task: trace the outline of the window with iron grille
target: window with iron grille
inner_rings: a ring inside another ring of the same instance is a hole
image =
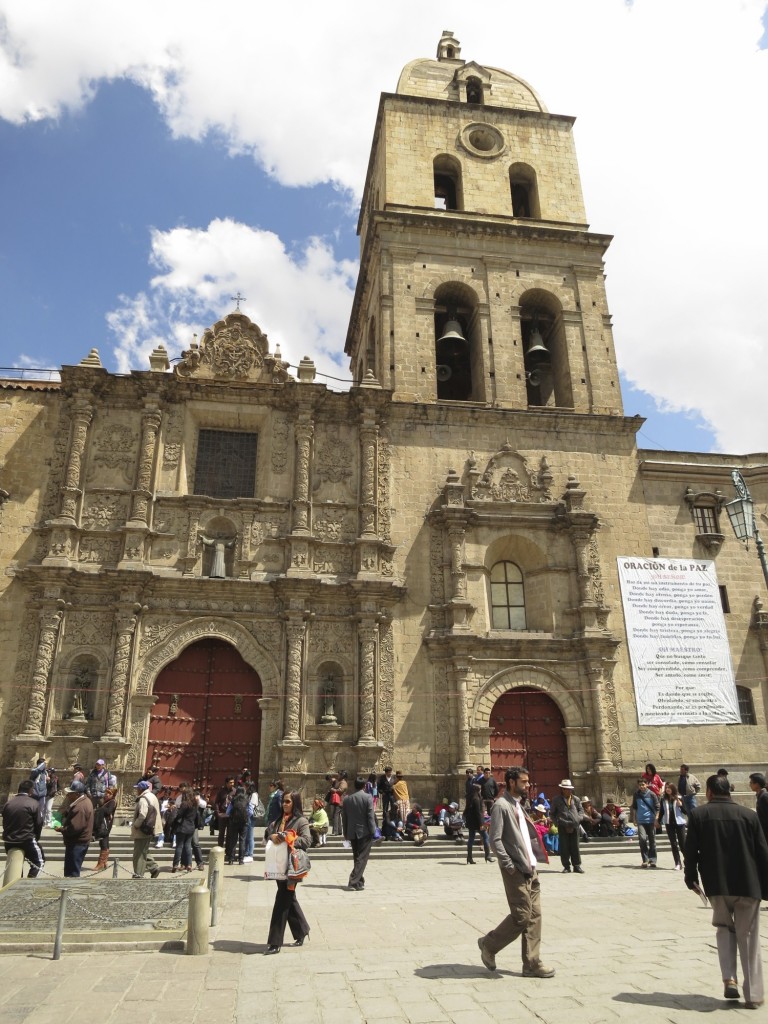
[[[255,497],[257,434],[237,431],[201,429],[198,434],[198,442],[193,493],[218,498]]]
[[[492,567],[490,577],[492,630],[526,630],[526,622],[523,577],[521,570],[513,562],[499,562]]]
[[[752,694],[749,688],[742,686],[736,686],[741,724],[748,725],[757,725]]]

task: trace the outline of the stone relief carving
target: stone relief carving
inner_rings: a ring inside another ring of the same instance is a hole
[[[262,647],[266,650],[275,658],[279,657],[282,650],[282,627],[279,622],[272,620],[268,621],[264,620],[260,620],[248,625],[248,629],[257,640]]]
[[[473,454],[467,464],[470,482],[469,491],[470,499],[476,501],[503,502],[541,502],[550,500],[551,475],[548,466],[542,466],[541,473],[535,475],[528,468],[526,459],[520,456],[507,442],[500,451],[490,458],[483,473],[478,468]]]
[[[353,549],[326,545],[317,545],[313,553],[313,570],[319,574],[350,574],[353,570]]]
[[[379,514],[378,518],[379,536],[386,542],[391,541],[391,514],[395,510],[391,508],[391,482],[392,448],[388,438],[381,436],[379,443],[379,455],[378,490]]]
[[[110,540],[103,538],[97,538],[81,537],[78,552],[78,561],[82,563],[103,565],[108,564],[114,564],[119,560],[120,552],[120,542],[116,540]]]
[[[272,439],[271,462],[272,469],[275,474],[279,475],[285,472],[288,464],[289,425],[287,417],[283,415],[275,415],[272,426]]]
[[[352,649],[353,639],[352,624],[348,622],[317,621],[313,624],[310,634],[310,651],[314,654],[335,654],[340,651],[348,651]]]
[[[129,750],[125,756],[124,766],[126,770],[144,771],[145,754],[144,743],[144,722],[132,720],[130,726],[128,733],[128,737],[130,744]]]
[[[178,406],[172,406],[166,414],[166,424],[164,430],[162,469],[167,470],[174,470],[178,465],[182,451],[183,414]]]
[[[318,433],[315,449],[313,471],[313,490],[318,491],[325,484],[348,486],[353,475],[354,459],[354,447],[342,434],[340,428],[328,426],[324,431]]]
[[[63,480],[68,450],[68,440],[71,428],[71,420],[67,410],[63,410],[58,428],[54,433],[53,447],[50,459],[50,471],[44,498],[41,504],[38,522],[43,523],[47,520],[55,517],[59,509],[60,489]]]
[[[433,528],[430,532],[430,597],[432,628],[437,629],[444,628],[446,624],[445,613],[443,606],[446,599],[443,542],[443,533],[441,528]]]
[[[287,372],[287,363],[282,361],[278,351],[273,356],[269,353],[267,336],[244,314],[237,312],[230,314],[205,331],[199,345],[195,340],[187,351],[183,351],[181,360],[173,370],[177,376],[213,379],[251,380],[277,383],[292,379]]]
[[[142,630],[139,646],[139,651],[141,656],[166,638],[174,629],[179,624],[172,622],[157,621],[153,619],[147,618],[144,623]]]
[[[99,495],[91,494],[87,498],[85,507],[82,514],[82,524],[89,529],[111,530],[119,528],[125,521],[127,507],[125,498],[118,495],[103,494]]]
[[[314,511],[313,518],[313,532],[319,539],[337,542],[354,540],[356,513],[340,508],[325,508],[321,506]]]
[[[605,603],[605,595],[599,556],[599,551],[596,539],[594,535],[590,538],[588,549],[588,569],[591,588],[591,595],[594,602],[601,605]]]
[[[107,423],[95,432],[93,448],[87,478],[90,482],[98,475],[100,470],[114,471],[119,482],[128,485],[132,484],[139,435],[129,425],[118,423]]]
[[[395,706],[394,693],[394,645],[392,625],[389,620],[379,625],[379,676],[378,697],[379,713],[378,717],[379,727],[378,739],[383,745],[380,760],[381,764],[392,763],[394,755],[394,728]]]
[[[99,647],[103,646],[105,639],[111,635],[113,618],[110,614],[90,611],[72,611],[67,614],[64,630],[64,648],[90,646]]]

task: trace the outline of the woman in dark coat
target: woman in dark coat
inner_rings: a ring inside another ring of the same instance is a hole
[[[181,864],[182,869],[188,872],[192,872],[192,840],[197,824],[198,802],[191,787],[187,787],[183,791],[179,808],[174,821],[174,828],[176,836],[176,844],[172,872],[176,872]]]
[[[116,789],[108,787],[99,805],[94,809],[93,830],[93,838],[98,840],[100,849],[99,860],[94,870],[98,872],[107,868],[110,850],[110,835],[116,809]]]
[[[276,880],[277,891],[270,924],[266,955],[279,953],[284,941],[286,924],[289,926],[294,939],[293,946],[301,947],[310,929],[298,902],[295,889],[297,881],[287,880]],[[308,821],[303,815],[300,793],[295,792],[284,792],[281,817],[271,822],[267,830],[269,838],[274,844],[293,840],[293,847],[307,850],[311,844],[311,835]]]
[[[471,793],[468,797],[464,812],[464,818],[468,830],[467,859],[467,864],[474,864],[473,853],[473,846],[476,834],[481,833],[486,862],[490,862],[494,859],[491,857],[488,831],[485,822],[485,814],[480,785],[476,783],[472,785]]]

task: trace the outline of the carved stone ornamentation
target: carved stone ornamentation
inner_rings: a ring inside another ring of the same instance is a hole
[[[163,641],[172,632],[176,625],[175,623],[166,621],[159,621],[147,619],[143,625],[139,645],[139,651],[141,656]]]
[[[106,494],[91,494],[83,511],[82,518],[83,526],[88,529],[111,530],[116,529],[124,523],[127,509],[125,500],[122,496]]]
[[[351,540],[354,536],[354,522],[349,512],[342,508],[320,508],[313,513],[313,532],[319,539],[337,542]]]
[[[433,629],[439,629],[444,628],[446,623],[444,605],[446,600],[445,585],[445,572],[443,542],[443,531],[439,528],[433,528],[430,532],[430,554],[429,558],[430,580],[430,607]]]
[[[27,697],[27,690],[25,686],[16,686],[14,690],[11,704],[9,708],[4,707],[1,721],[3,728],[3,742],[1,756],[3,766],[12,762],[11,738],[19,732],[26,711]],[[19,633],[19,652],[14,671],[14,677],[24,682],[29,678],[32,666],[33,656],[36,652],[35,640],[39,625],[38,614],[29,608],[25,613]]]
[[[265,383],[283,382],[292,379],[278,353],[273,355],[269,353],[267,336],[246,316],[238,311],[230,314],[205,331],[199,345],[195,341],[185,352],[173,372],[179,376],[206,379],[215,379],[261,381]]]
[[[67,616],[64,632],[63,644],[64,648],[93,647],[99,647],[104,643],[104,638],[109,636],[112,628],[112,618],[111,614],[89,610],[87,611],[70,611]]]
[[[312,627],[309,639],[309,647],[312,654],[335,654],[340,651],[348,651],[352,649],[353,638],[352,633],[352,626],[351,622],[316,621]]]
[[[286,666],[285,715],[284,740],[299,740],[302,671],[303,661],[303,646],[305,630],[304,623],[291,620],[286,624]]]
[[[110,565],[116,564],[120,556],[120,541],[111,540],[101,537],[89,537],[85,536],[80,539],[78,554],[78,561],[85,564]]]
[[[506,503],[529,502],[542,502],[550,500],[549,489],[551,482],[545,473],[543,478],[538,474],[534,475],[528,468],[527,461],[513,449],[511,445],[505,444],[501,450],[491,457],[482,473],[478,473],[473,455],[468,462],[468,476],[470,480],[470,500],[478,501]]]
[[[316,446],[313,474],[313,490],[318,491],[325,482],[334,486],[334,490],[337,494],[339,485],[348,486],[353,474],[354,456],[352,445],[342,437],[339,429],[327,427],[321,434],[322,442]]]
[[[379,439],[378,450],[378,529],[380,538],[387,543],[391,540],[391,517],[393,510],[391,506],[391,478],[392,448],[387,438],[382,435]]]
[[[378,701],[378,739],[382,747],[381,754],[383,763],[392,762],[394,755],[394,639],[391,621],[387,620],[379,624],[379,637],[378,650],[379,656]]]
[[[129,485],[133,482],[133,475],[138,437],[136,432],[127,424],[121,423],[107,422],[96,432],[88,472],[88,480],[92,481],[101,475],[103,484],[106,472],[106,484]]]
[[[119,621],[108,698],[106,730],[105,738],[119,738],[122,734],[134,636],[138,619],[135,614],[125,616]]]
[[[352,549],[339,546],[317,545],[313,553],[313,568],[315,573],[335,575],[351,574],[353,570],[353,553]]]
[[[62,601],[55,611],[43,612],[40,619],[40,628],[27,709],[26,718],[23,735],[42,736],[47,699],[48,685],[63,614]]]
[[[278,475],[282,474],[286,471],[288,463],[289,422],[285,415],[275,415],[272,428],[271,466],[274,473]]]
[[[364,741],[375,739],[375,700],[376,678],[376,663],[378,628],[372,624],[361,623],[358,627],[359,654],[360,658],[359,673],[359,740]]]
[[[77,401],[72,413],[72,430],[68,457],[66,465],[62,492],[61,517],[74,521],[76,515],[82,472],[82,465],[88,434],[88,430],[93,414],[93,407],[88,401]]]

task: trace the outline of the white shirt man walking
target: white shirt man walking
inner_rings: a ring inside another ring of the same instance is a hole
[[[540,885],[536,868],[537,862],[547,860],[546,855],[533,824],[522,809],[521,801],[527,794],[529,783],[527,768],[515,766],[505,772],[505,789],[495,802],[491,811],[490,842],[496,851],[510,913],[497,927],[478,940],[482,962],[488,970],[496,970],[495,954],[522,935],[523,977],[552,978],[556,971],[542,964],[540,958],[541,928]]]

